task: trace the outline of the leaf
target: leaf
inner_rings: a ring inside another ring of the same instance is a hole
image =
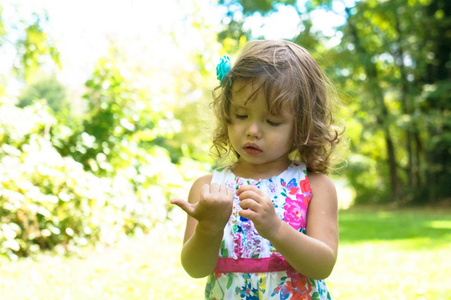
[[[318,292],[314,292],[311,299],[314,300],[320,300],[320,296]]]
[[[221,244],[221,256],[224,257],[228,257],[228,250],[225,246],[225,241],[223,240]]]
[[[233,282],[233,275],[232,273],[228,273],[227,276],[228,276],[228,280],[227,283],[226,288],[229,289]]]

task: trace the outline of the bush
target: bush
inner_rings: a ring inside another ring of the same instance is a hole
[[[0,102],[0,192],[0,253],[12,259],[22,256],[27,256],[42,250],[53,249],[63,253],[75,251],[80,247],[92,243],[114,243],[124,235],[139,231],[146,232],[156,223],[165,219],[167,210],[167,200],[173,193],[184,189],[184,179],[178,171],[178,167],[172,164],[166,150],[156,147],[149,151],[137,150],[136,157],[125,167],[116,171],[113,177],[100,177],[84,169],[82,164],[67,156],[62,156],[52,144],[50,136],[50,128],[60,127],[48,106],[39,102],[22,109],[14,106],[14,100],[2,98]]]

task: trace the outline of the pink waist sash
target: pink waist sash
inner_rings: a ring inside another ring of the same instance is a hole
[[[267,272],[290,271],[296,271],[283,257],[273,254],[270,257],[258,259],[248,258],[242,258],[238,259],[230,258],[219,258],[216,267],[214,271],[216,273],[263,273]]]

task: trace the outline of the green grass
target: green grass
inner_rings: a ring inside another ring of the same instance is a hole
[[[380,211],[376,208],[345,211],[340,213],[340,246],[337,264],[328,282],[332,295],[339,299],[451,299],[451,261],[449,257],[451,246],[451,211],[447,210],[442,211],[423,209],[397,210],[390,211],[386,210]]]
[[[327,281],[333,299],[451,299],[451,261],[449,257],[451,246],[451,211],[444,211],[420,209],[402,210],[354,209],[340,213],[340,246],[337,264],[332,274]],[[113,247],[87,251],[83,258],[75,257],[68,258],[44,254],[39,256],[34,260],[28,259],[11,262],[0,259],[0,299],[166,299],[202,299],[204,280],[194,280],[186,275],[180,265],[179,259],[181,227],[174,229],[173,224],[168,223],[149,235],[137,238],[130,238]]]

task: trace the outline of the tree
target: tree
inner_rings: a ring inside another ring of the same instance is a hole
[[[34,14],[35,22],[29,25],[25,30],[25,37],[19,39],[16,43],[16,47],[18,55],[17,58],[16,70],[21,78],[28,82],[36,76],[40,66],[49,58],[60,68],[59,53],[53,42],[42,29],[41,22],[47,17]]]
[[[451,192],[449,188],[449,182],[451,182],[451,154],[449,150],[451,146],[451,44],[451,2],[444,0],[432,0],[429,5],[425,6],[422,11],[425,21],[422,32],[424,51],[416,53],[424,56],[415,56],[422,73],[418,77],[422,88],[423,96],[419,105],[422,113],[426,115],[428,136],[425,140],[426,164],[426,174],[425,186],[432,202],[444,197],[451,197]]]
[[[360,1],[349,7],[342,1],[318,1],[307,2],[303,13],[299,12],[303,30],[293,40],[310,50],[342,92],[353,114],[348,120],[348,134],[352,140],[348,171],[344,174],[357,191],[357,202],[367,201],[405,203],[414,201],[422,203],[433,202],[450,196],[450,191],[446,182],[450,182],[450,157],[449,120],[451,52],[451,31],[450,2],[445,0],[419,1],[400,0],[383,2],[370,0]],[[342,42],[332,47],[327,47],[327,37],[314,30],[316,20],[312,19],[311,13],[318,9],[333,11],[333,2],[342,4],[345,9],[341,12],[346,18],[345,25],[335,29]],[[288,1],[223,1],[230,11],[241,11],[246,17],[257,12],[263,15],[270,13],[278,4],[298,6]],[[237,32],[237,28],[231,28],[230,32]]]
[[[381,3],[366,1],[357,3],[355,7],[346,9],[348,20],[342,29],[344,34],[340,50],[342,56],[352,55],[355,59],[347,65],[352,66],[350,72],[363,73],[365,78],[362,93],[370,103],[374,101],[374,107],[371,111],[378,126],[367,124],[366,128],[383,131],[386,140],[387,162],[389,167],[391,194],[392,200],[399,203],[413,201],[424,203],[433,202],[449,196],[449,192],[445,192],[445,181],[431,180],[431,176],[437,179],[436,174],[449,180],[449,154],[441,152],[443,145],[447,144],[445,135],[437,136],[434,130],[439,129],[440,134],[447,127],[446,122],[437,124],[432,131],[430,126],[438,120],[443,120],[449,112],[448,102],[450,95],[446,88],[439,92],[443,102],[430,111],[425,110],[424,105],[431,102],[423,91],[428,88],[428,84],[438,84],[450,81],[449,69],[443,68],[431,78],[431,67],[439,62],[445,66],[450,60],[450,38],[431,35],[429,32],[451,32],[449,16],[437,21],[430,15],[446,11],[446,1],[437,1],[426,4],[420,1],[393,1]],[[435,136],[441,146],[434,149],[428,141]],[[428,64],[427,57],[432,55],[438,59]],[[429,26],[424,27],[424,20],[428,20]],[[429,159],[434,156],[435,163]]]
[[[66,88],[60,83],[58,81],[55,75],[49,76],[44,75],[29,85],[24,89],[19,97],[19,101],[18,106],[23,107],[30,105],[36,100],[45,99],[50,107],[57,113],[64,109],[68,109],[68,104],[66,101]]]

